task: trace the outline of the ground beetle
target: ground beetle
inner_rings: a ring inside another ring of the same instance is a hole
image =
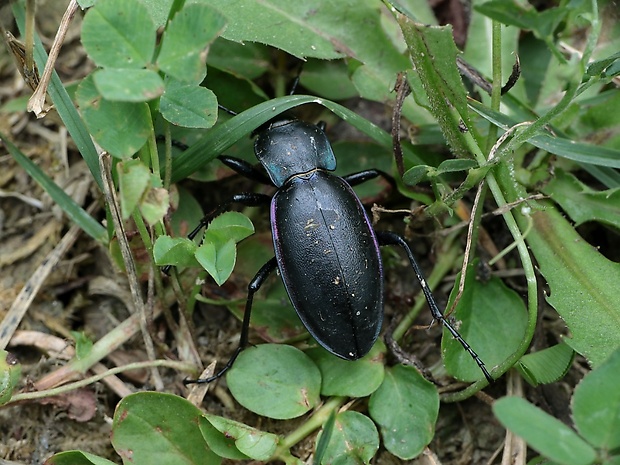
[[[293,118],[281,117],[258,129],[254,153],[267,172],[268,177],[245,161],[227,156],[218,157],[224,164],[248,178],[275,185],[278,191],[273,196],[251,193],[238,194],[207,216],[191,234],[192,239],[215,216],[226,210],[235,202],[251,207],[269,203],[275,256],[262,267],[248,286],[248,294],[239,346],[224,368],[212,377],[187,382],[209,382],[222,376],[232,365],[238,355],[247,345],[253,297],[271,272],[278,268],[293,306],[306,328],[319,344],[333,354],[347,360],[356,360],[367,354],[378,338],[383,318],[383,269],[379,249],[382,245],[398,245],[404,249],[420,283],[434,319],[441,322],[475,360],[489,382],[494,381],[480,358],[440,312],[409,246],[403,238],[392,232],[375,232],[363,205],[351,187],[379,176],[390,179],[389,175],[377,170],[368,170],[342,177],[328,173],[336,169],[336,160],[322,124],[314,125]]]

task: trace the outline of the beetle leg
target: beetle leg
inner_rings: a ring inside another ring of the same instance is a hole
[[[185,380],[183,384],[196,383],[209,383],[219,378],[227,371],[231,368],[236,359],[243,349],[247,347],[249,338],[250,319],[254,295],[260,288],[267,278],[277,267],[277,262],[275,257],[263,265],[248,286],[248,293],[239,344],[236,350],[223,368],[213,376],[207,378],[192,380]]]
[[[224,212],[229,210],[232,204],[236,203],[240,203],[246,206],[259,206],[267,204],[271,201],[271,197],[265,194],[253,193],[242,193],[233,195],[229,201],[221,204],[203,217],[195,228],[187,235],[188,239],[193,240],[204,227],[207,227],[212,220]],[[167,275],[168,275],[173,265],[167,265],[162,268],[162,272]]]
[[[494,381],[487,369],[484,363],[471,347],[448,321],[439,309],[422,273],[407,242],[400,236],[392,232],[381,231],[377,233],[377,238],[380,245],[398,245],[404,249],[423,291],[434,319],[440,322],[463,347],[470,355],[474,359],[489,383]]]
[[[351,186],[355,186],[362,183],[375,178],[380,177],[384,179],[394,188],[396,187],[396,183],[393,177],[387,173],[383,171],[375,169],[370,169],[355,173],[353,173],[343,177],[344,180]]]
[[[223,155],[216,157],[228,167],[239,174],[249,179],[268,185],[273,185],[269,177],[259,170],[253,165],[241,159],[234,157]]]

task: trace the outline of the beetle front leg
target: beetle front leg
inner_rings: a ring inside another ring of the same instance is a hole
[[[405,251],[412,267],[420,284],[429,306],[432,315],[434,319],[440,322],[463,347],[470,355],[474,359],[489,383],[494,381],[487,369],[484,363],[477,354],[452,325],[448,321],[439,309],[422,273],[407,242],[401,237],[395,233],[382,231],[377,233],[377,238],[380,245],[396,245],[402,247]]]
[[[367,181],[375,178],[380,177],[386,180],[392,187],[396,188],[396,183],[393,177],[387,173],[383,171],[375,169],[370,169],[355,173],[353,173],[343,177],[344,180],[351,186],[355,186]]]
[[[192,380],[185,380],[183,384],[197,383],[201,384],[205,383],[209,383],[219,378],[231,368],[241,351],[247,347],[249,340],[249,334],[250,320],[254,294],[259,290],[267,278],[277,267],[277,262],[275,257],[264,264],[249,284],[248,287],[248,293],[239,344],[235,351],[224,367],[216,375],[207,378]]]

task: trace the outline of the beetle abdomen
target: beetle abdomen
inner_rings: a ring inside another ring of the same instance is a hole
[[[350,186],[342,179],[322,171],[317,171],[291,179],[277,192],[272,201],[271,216],[275,254],[286,289],[293,305],[310,334],[327,350],[345,359],[354,360],[362,357],[368,352],[378,337],[383,317],[383,276],[378,243],[365,210]]]

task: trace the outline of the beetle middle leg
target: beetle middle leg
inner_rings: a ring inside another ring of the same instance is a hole
[[[402,237],[392,232],[380,231],[376,233],[379,245],[394,245],[402,247],[405,251],[423,291],[432,315],[435,320],[439,321],[464,348],[476,362],[482,372],[489,383],[494,381],[487,369],[484,363],[477,354],[445,317],[439,309],[422,273],[407,242]]]
[[[383,171],[375,169],[366,170],[344,176],[343,179],[351,186],[355,186],[367,181],[375,178],[380,177],[386,180],[392,187],[396,187],[396,183],[393,177],[387,173]]]
[[[185,380],[183,384],[197,383],[201,384],[211,382],[219,378],[231,368],[241,351],[247,347],[249,342],[249,334],[250,320],[254,294],[260,289],[262,285],[268,277],[277,267],[277,262],[275,257],[263,265],[255,276],[248,285],[248,292],[239,344],[235,351],[224,367],[217,373],[209,378],[205,378],[192,380]]]

